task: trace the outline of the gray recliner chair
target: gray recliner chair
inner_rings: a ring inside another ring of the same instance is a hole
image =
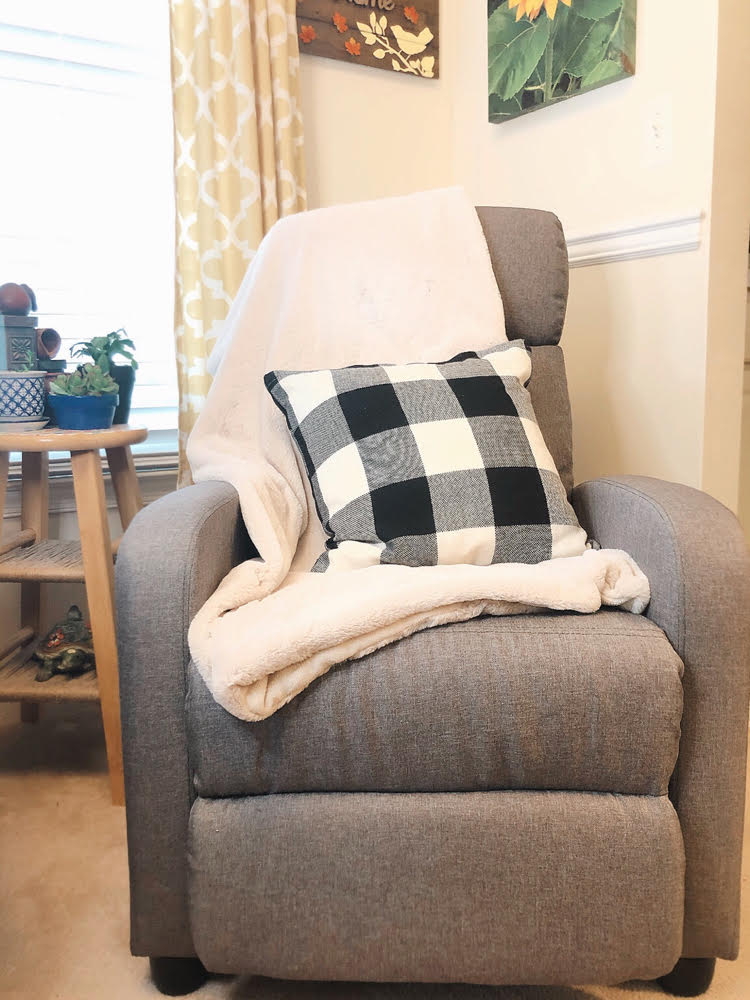
[[[425,630],[356,661],[337,666],[263,723],[243,723],[216,705],[190,659],[186,633],[192,617],[233,565],[254,555],[232,486],[206,482],[166,496],[137,515],[120,546],[116,574],[131,897],[132,954],[150,957],[154,979],[163,993],[189,992],[206,973],[253,973],[282,979],[540,984],[610,983],[658,977],[669,992],[695,996],[710,984],[715,958],[736,958],[748,711],[750,567],[742,531],[730,511],[695,489],[646,478],[614,476],[573,487],[570,410],[560,341],[569,286],[566,248],[559,221],[549,213],[487,207],[479,210],[504,302],[508,338],[524,338],[533,355],[532,396],[540,424],[583,526],[602,546],[627,549],[649,577],[653,597],[645,617],[609,609],[590,616],[563,613],[487,618]]]

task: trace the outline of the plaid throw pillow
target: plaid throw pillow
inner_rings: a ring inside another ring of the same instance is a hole
[[[327,551],[315,564],[314,570],[359,568],[381,562],[417,566],[464,563],[482,565],[500,562],[535,563],[556,557],[581,554],[586,542],[537,423],[526,386],[531,373],[530,354],[517,340],[480,352],[465,352],[444,363],[356,366],[334,370],[270,372],[263,381],[285,417],[305,466],[321,522],[328,536]]]

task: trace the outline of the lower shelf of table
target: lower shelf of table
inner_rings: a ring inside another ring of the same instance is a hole
[[[37,661],[31,659],[36,644],[33,642],[0,661],[0,701],[25,701],[42,702],[65,701],[99,701],[99,693],[97,675],[92,671],[76,676],[56,675],[44,682],[35,681],[38,665]]]
[[[18,548],[0,556],[0,582],[82,582],[85,578],[80,542],[46,539],[30,546]],[[111,545],[115,557],[120,539],[116,539]]]

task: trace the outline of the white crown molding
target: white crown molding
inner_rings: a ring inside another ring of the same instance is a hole
[[[176,489],[177,459],[175,455],[145,455],[134,458],[144,503],[149,503]],[[71,470],[69,459],[50,463],[50,482],[49,511],[50,515],[74,513],[76,509]],[[12,467],[5,502],[4,518],[18,518],[21,513],[21,493],[20,466]],[[116,501],[110,477],[105,467],[105,496],[108,509],[116,509]]]
[[[697,250],[701,246],[703,213],[679,217],[568,238],[567,242],[570,268],[575,268]]]

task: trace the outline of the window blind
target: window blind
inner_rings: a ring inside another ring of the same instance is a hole
[[[139,363],[130,422],[148,425],[151,433],[141,451],[162,452],[176,449],[177,401],[173,332],[174,260],[174,197],[168,3],[155,0],[131,0],[123,6],[88,0],[3,0],[0,20],[0,281],[26,282],[37,292],[39,327],[54,327],[64,340],[60,357],[68,357],[73,344],[124,326],[135,343]]]

